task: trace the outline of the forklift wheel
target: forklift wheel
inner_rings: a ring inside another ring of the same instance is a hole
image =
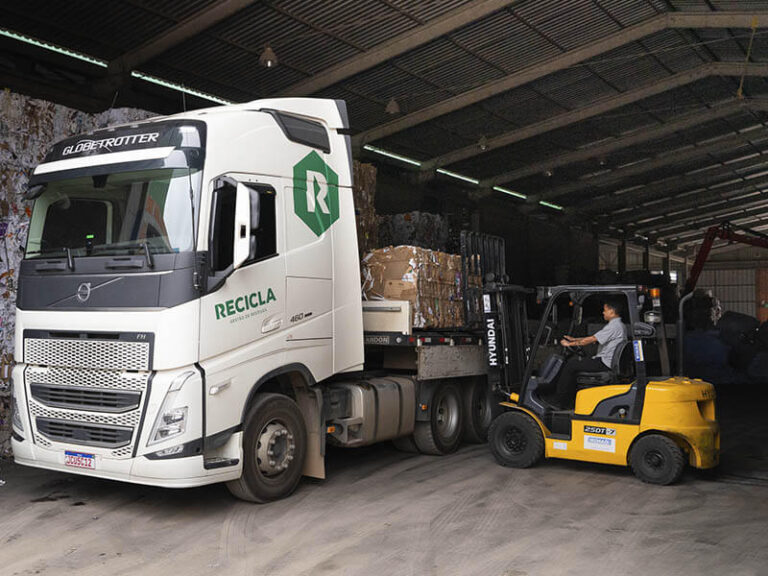
[[[489,447],[497,462],[503,466],[519,468],[527,468],[538,462],[544,456],[544,439],[537,423],[529,415],[516,411],[509,411],[495,418],[490,427],[488,435]]]
[[[662,485],[667,485],[675,482],[680,478],[685,465],[685,461],[682,450],[674,441],[667,437],[659,434],[652,434],[640,438],[631,449],[630,458],[631,469],[636,476],[644,482]]]

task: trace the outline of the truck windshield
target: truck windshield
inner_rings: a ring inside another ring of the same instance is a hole
[[[58,256],[69,251],[72,256],[108,255],[147,249],[157,254],[190,251],[194,248],[193,217],[193,204],[198,202],[200,183],[200,170],[180,169],[160,169],[91,176],[50,182],[43,193],[35,200],[31,218],[25,258],[29,259]]]

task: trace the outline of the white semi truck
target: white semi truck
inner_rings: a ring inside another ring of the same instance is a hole
[[[342,101],[297,98],[267,100],[191,112],[103,130],[57,142],[31,176],[28,195],[35,200],[19,281],[13,378],[13,454],[19,464],[163,487],[189,487],[224,481],[239,498],[261,502],[290,495],[304,475],[323,479],[326,442],[355,447],[385,440],[432,454],[454,451],[464,435],[480,440],[491,423],[483,339],[471,334],[411,334],[408,302],[362,302],[351,171],[352,163],[346,108]]]

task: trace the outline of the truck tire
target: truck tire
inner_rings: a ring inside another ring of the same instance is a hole
[[[413,436],[415,444],[420,452],[425,454],[438,455],[446,454],[456,451],[461,443],[463,428],[463,418],[464,414],[461,395],[458,388],[453,384],[443,384],[436,389],[431,401],[430,420],[425,422],[416,422]]]
[[[685,460],[682,449],[671,439],[660,434],[650,434],[637,440],[631,449],[630,456],[630,465],[633,472],[642,482],[661,485],[666,485],[676,482],[682,474],[685,464]]]
[[[541,430],[538,425],[531,417],[524,413],[516,411],[508,411],[494,419],[489,430],[488,437],[489,447],[496,461],[503,466],[518,468],[527,468],[538,462],[544,456],[544,440]]]
[[[493,419],[494,405],[493,396],[485,379],[473,379],[463,388],[464,424],[464,440],[471,443],[483,443],[487,440],[488,430]]]
[[[295,402],[287,396],[271,393],[258,393],[245,418],[243,440],[243,472],[239,479],[228,482],[227,486],[231,493],[239,499],[259,503],[264,503],[286,497],[295,490],[301,478],[307,446],[307,436],[305,424],[300,410]]]

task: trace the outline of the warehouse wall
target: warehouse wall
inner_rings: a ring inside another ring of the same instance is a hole
[[[699,282],[699,286],[710,288],[720,300],[724,310],[732,310],[755,316],[762,322],[768,320],[768,251],[764,248],[735,245],[716,246],[709,258]]]
[[[704,269],[700,275],[697,287],[701,289],[711,290],[713,295],[719,299],[723,311],[733,311],[753,316],[757,316],[756,293],[756,269]]]
[[[19,262],[22,256],[21,248],[25,245],[31,204],[23,199],[28,177],[35,165],[41,161],[50,145],[56,141],[74,134],[85,132],[109,125],[133,121],[152,116],[144,111],[129,109],[116,109],[97,114],[89,114],[41,100],[31,98],[5,90],[0,93],[0,234],[2,241],[0,248],[0,361],[7,367],[12,360],[14,335],[16,284]],[[1,377],[9,372],[6,367],[0,376],[0,454],[7,449],[7,407],[8,379]]]

